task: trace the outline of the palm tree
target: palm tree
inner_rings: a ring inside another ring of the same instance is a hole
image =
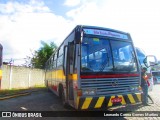
[[[32,66],[35,68],[39,68],[44,69],[45,67],[45,63],[49,58],[52,54],[57,48],[56,44],[53,42],[52,42],[49,44],[45,43],[47,42],[41,41],[42,46],[39,50],[35,51],[33,58],[31,60]]]

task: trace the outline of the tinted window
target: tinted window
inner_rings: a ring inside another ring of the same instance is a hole
[[[132,44],[129,42],[124,42],[115,40],[111,40],[103,38],[98,38],[84,37],[83,41],[81,45],[81,72],[91,72],[89,73],[98,72],[137,72],[137,64],[134,50],[133,49]]]

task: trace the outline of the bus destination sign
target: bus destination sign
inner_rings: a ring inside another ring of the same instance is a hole
[[[85,34],[96,35],[104,36],[117,38],[122,39],[126,39],[127,40],[128,39],[127,35],[115,32],[113,32],[105,30],[89,29],[83,29],[85,33]]]

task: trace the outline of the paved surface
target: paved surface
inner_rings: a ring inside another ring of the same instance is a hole
[[[143,112],[149,111],[150,113],[154,112],[153,113],[159,112],[160,114],[160,84],[156,84],[156,86],[155,84],[152,92],[149,92],[149,94],[153,100],[154,102],[154,103],[153,105],[150,99],[149,102],[150,104],[151,102],[150,106],[136,105],[138,106],[132,106],[125,108],[120,109],[120,111],[145,111]],[[147,117],[149,118],[145,117],[123,117],[130,120],[145,120],[143,119],[148,120],[160,120],[160,117]]]
[[[63,108],[61,101],[57,96],[50,92],[49,92],[45,89],[34,92],[31,92],[31,94],[24,96],[14,98],[3,100],[0,101],[0,111],[69,111],[74,110],[70,108],[68,109]],[[150,104],[150,106],[144,106],[140,104],[138,105],[124,107],[124,106],[116,108],[109,109],[109,111],[125,111],[126,114],[133,114],[126,111],[152,111],[150,112],[156,111],[160,111],[160,84],[157,85],[155,85],[153,91],[149,93],[153,100],[154,100],[154,104]],[[87,120],[97,120],[95,119],[103,120],[110,119],[117,120],[115,119],[136,120],[145,120],[143,119],[150,120],[160,120],[160,117],[129,117],[113,118],[115,117],[110,118],[106,117],[98,118],[89,118],[87,117],[83,118],[77,117],[71,118],[61,117],[57,117],[53,119],[57,119],[60,120],[62,119],[67,120],[65,119],[72,120],[82,120],[80,119]],[[32,119],[39,120],[44,119],[49,120],[54,118],[34,118]],[[15,120],[18,119],[23,119],[21,118],[15,118]],[[24,118],[29,120],[32,118]],[[10,120],[10,118],[7,119]],[[0,120],[2,119],[1,117]]]
[[[38,90],[40,91],[33,92],[29,95],[25,96],[22,96],[14,98],[3,100],[0,101],[0,111],[50,111],[52,110],[53,112],[52,106],[57,105],[61,106],[59,100],[59,98],[52,93],[47,91],[48,90],[44,89],[42,90]]]

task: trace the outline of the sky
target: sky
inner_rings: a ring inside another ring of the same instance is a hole
[[[60,44],[76,25],[87,25],[104,27],[118,30],[130,33],[134,43],[134,45],[142,49],[149,55],[151,54],[156,56],[160,61],[160,43],[159,45],[160,37],[160,13],[159,0],[0,0],[0,42],[3,46],[4,50],[3,51],[3,61],[7,61],[14,60],[14,64],[20,65],[24,64],[27,57],[32,57],[32,53],[36,50],[38,50],[41,46],[40,40],[49,43],[52,41],[58,45]]]

